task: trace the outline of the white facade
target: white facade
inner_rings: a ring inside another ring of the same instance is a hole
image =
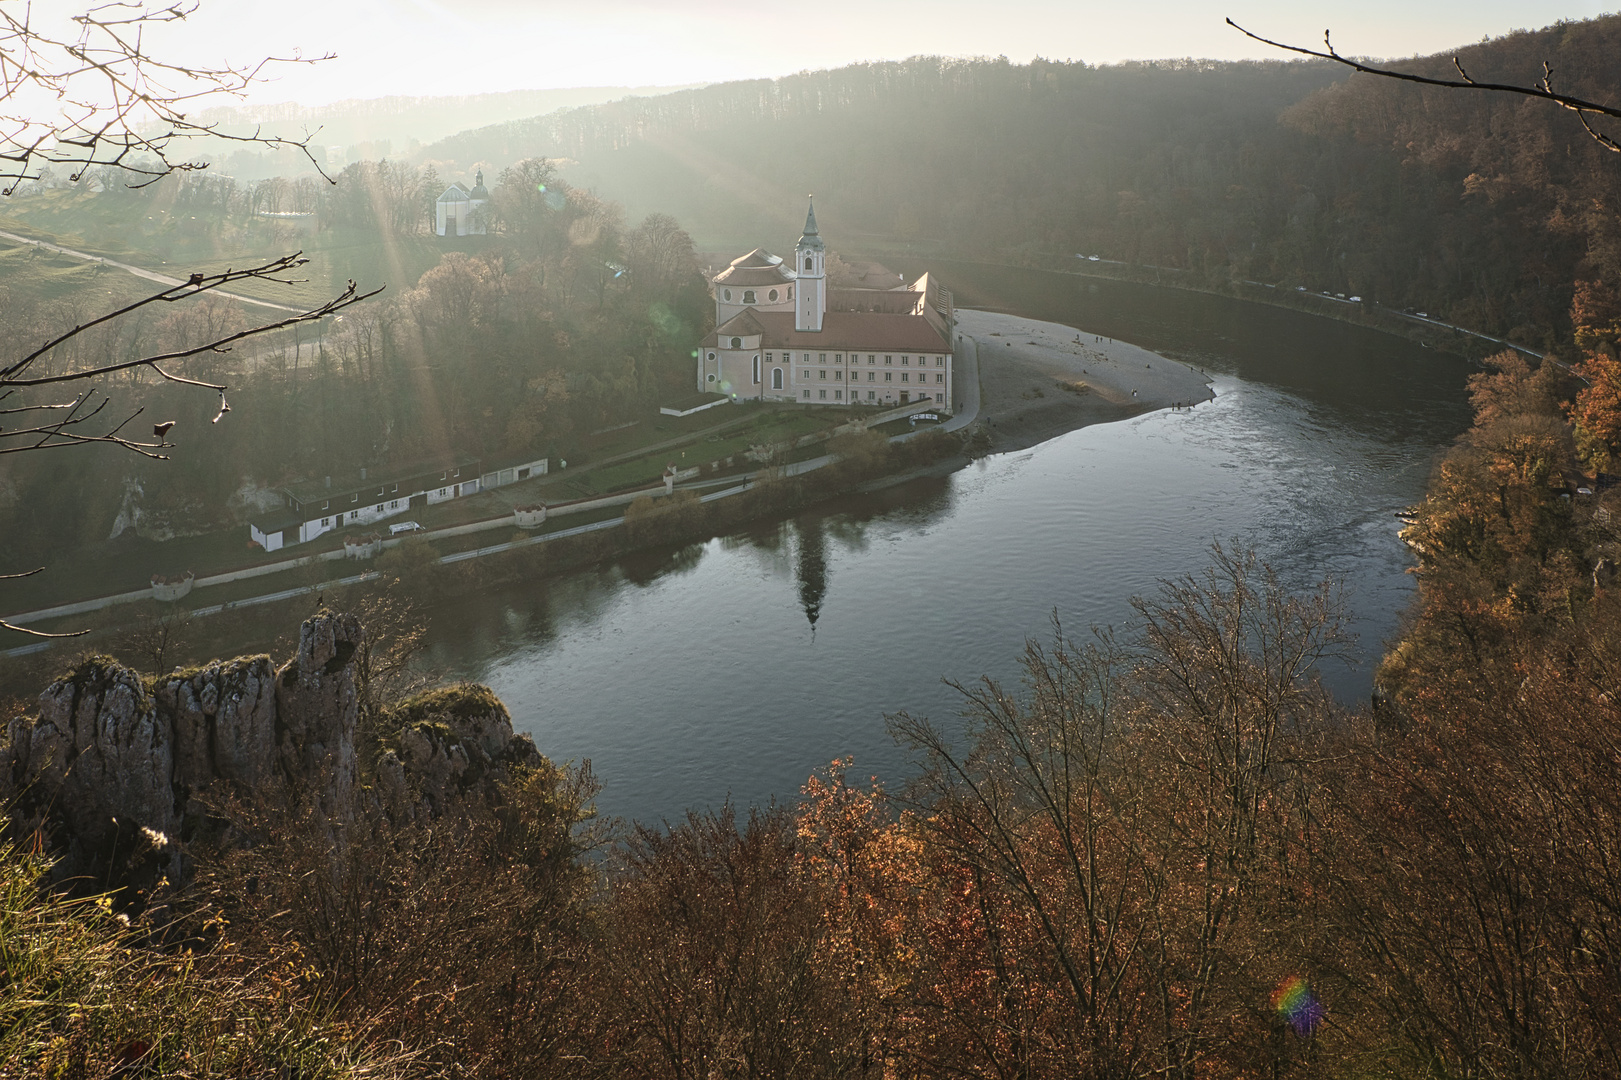
[[[714,279],[717,330],[703,341],[698,355],[697,388],[736,400],[759,400],[818,405],[891,407],[914,403],[948,413],[956,410],[952,340],[953,309],[950,295],[927,273],[908,286],[890,290],[852,289],[828,290],[825,277],[825,250],[811,209],[790,270],[781,266],[782,260],[758,249],[738,259]]]
[[[483,184],[483,174],[480,170],[476,175],[475,185],[470,191],[457,182],[452,184],[436,199],[435,210],[436,235],[444,236],[484,235],[487,231],[490,196]]]

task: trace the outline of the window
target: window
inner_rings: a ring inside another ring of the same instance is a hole
[[[392,486],[391,493],[398,493],[399,489],[398,483],[396,483]]]
[[[869,366],[875,364],[876,358],[874,354],[869,354],[867,360]]]
[[[827,390],[822,388],[819,392],[819,397],[822,401],[827,399]]]
[[[756,303],[755,290],[745,290],[743,294],[743,303],[747,305],[752,305]]]
[[[935,366],[940,367],[944,366],[944,356],[936,356],[935,359]]]
[[[943,372],[939,373],[936,373],[936,384],[943,384],[944,380],[944,376]]]
[[[779,290],[773,289],[768,292],[768,300],[775,303],[779,298]]]
[[[810,397],[810,388],[805,388],[802,393],[803,394],[803,398],[808,400]]]
[[[802,353],[802,362],[806,363],[810,362],[810,353]]]
[[[730,289],[726,289],[723,293],[724,300],[728,302],[732,300],[732,293]]]
[[[351,503],[354,504],[358,503],[358,493],[356,493],[351,495]]]
[[[818,354],[819,363],[825,364],[827,361],[827,354],[823,353]]]
[[[835,400],[838,400],[842,399],[842,390],[835,388],[834,395]]]
[[[793,287],[789,285],[787,292],[787,299],[791,301],[793,298]]]
[[[772,387],[775,391],[783,389],[783,371],[780,367],[773,369],[772,376]]]
[[[730,339],[731,343],[731,348],[735,350],[742,348],[742,342],[740,337],[735,337],[735,336]]]
[[[842,353],[836,353],[834,359],[836,363],[842,363]]]
[[[902,366],[909,366],[909,356],[903,355],[901,358],[901,362]]]
[[[804,264],[804,270],[809,273],[813,268],[812,257],[806,256]]]
[[[716,381],[716,375],[712,373],[707,376],[707,381],[712,383]]]
[[[761,359],[757,354],[753,359],[753,383],[757,385],[761,383]]]
[[[836,368],[835,373],[835,381],[842,381],[842,370],[837,370]]]
[[[893,355],[885,355],[884,359],[887,366],[893,363]]]
[[[810,376],[810,370],[802,369],[801,375],[801,379],[808,380]]]
[[[452,472],[452,477],[460,477],[460,469],[458,468]]]
[[[937,403],[943,404],[943,394],[937,392],[934,396]]]
[[[909,372],[901,372],[901,382],[909,382]]]
[[[321,524],[322,528],[326,528],[330,527],[330,517],[322,517]]]
[[[707,359],[712,362],[716,360],[716,354],[712,352],[707,354]]]
[[[768,351],[765,355],[765,361],[770,364],[773,360],[773,354]]]
[[[876,396],[874,390],[867,390],[867,399],[872,402]]]
[[[825,369],[818,370],[818,378],[825,381],[827,373]]]
[[[322,508],[324,510],[328,510],[330,506],[330,501],[324,501]]]
[[[867,374],[867,380],[870,382],[874,381],[876,373],[870,370]]]
[[[887,382],[892,381],[892,373],[887,371],[883,374],[885,374],[885,381]]]

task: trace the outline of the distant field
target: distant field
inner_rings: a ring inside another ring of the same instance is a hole
[[[283,304],[315,305],[334,295],[352,278],[364,289],[385,285],[392,293],[410,288],[447,250],[477,251],[487,242],[482,238],[392,237],[352,228],[334,229],[313,233],[264,219],[203,218],[168,211],[154,199],[63,190],[18,199],[0,206],[0,229],[179,277],[245,266],[299,250],[311,261],[295,276],[305,280],[289,285],[246,283],[232,287],[245,295]],[[70,277],[57,282],[58,291],[69,290],[83,283]],[[53,270],[71,270],[68,257],[54,256]],[[145,293],[149,286],[139,283],[132,293]],[[9,280],[12,267],[0,265]],[[108,280],[117,272],[106,270]]]

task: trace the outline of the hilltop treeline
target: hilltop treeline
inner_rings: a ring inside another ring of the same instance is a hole
[[[569,173],[635,206],[670,210],[710,246],[789,242],[806,191],[817,193],[829,241],[846,251],[909,248],[1048,265],[1077,253],[1193,271],[1213,283],[1239,279],[1362,295],[1396,308],[1417,307],[1534,345],[1568,343],[1570,284],[1589,263],[1615,264],[1618,185],[1602,151],[1570,115],[1541,101],[1402,85],[1325,63],[1178,61],[1113,65],[917,57],[603,105],[464,133],[425,150],[426,158],[467,162],[539,155],[575,159]],[[1621,44],[1621,18],[1605,18],[1512,34],[1456,53],[1473,78],[1529,85],[1550,62],[1558,89],[1602,102],[1621,96],[1610,59]],[[1437,76],[1454,76],[1450,54],[1396,65]]]

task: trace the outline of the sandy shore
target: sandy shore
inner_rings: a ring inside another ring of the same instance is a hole
[[[1189,366],[1123,342],[1109,340],[1060,324],[970,309],[957,310],[957,331],[977,342],[981,389],[980,419],[988,419],[997,451],[1031,446],[1081,426],[1123,419],[1158,409],[1193,406],[1214,398],[1207,377]]]

